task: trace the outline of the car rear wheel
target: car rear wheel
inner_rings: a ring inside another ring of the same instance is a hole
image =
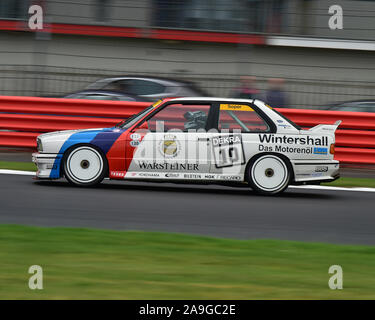
[[[104,179],[108,167],[106,159],[102,155],[99,151],[92,147],[88,146],[79,146],[69,151],[65,158],[64,165],[64,169],[65,175],[68,181],[74,185],[85,186],[90,186],[98,184]]]
[[[285,160],[280,157],[276,155],[270,154],[266,154],[253,159],[248,168],[248,180],[250,185],[252,189],[258,193],[266,195],[272,195],[280,193],[284,191],[288,186],[290,181],[291,173],[288,165]]]

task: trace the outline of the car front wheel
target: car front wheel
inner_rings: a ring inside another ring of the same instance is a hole
[[[65,176],[69,182],[75,185],[84,186],[92,186],[100,183],[104,178],[106,174],[108,166],[106,160],[99,151],[94,148],[90,146],[78,146],[78,147],[71,149],[67,154],[64,161],[64,168]]]
[[[291,173],[287,164],[285,160],[280,157],[276,155],[270,154],[266,154],[256,158],[252,160],[248,168],[248,180],[251,187],[255,192],[266,195],[272,195],[280,193],[284,191],[288,187],[290,180]]]

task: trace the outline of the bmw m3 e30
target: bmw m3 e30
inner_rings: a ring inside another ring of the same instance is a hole
[[[170,181],[171,182],[233,184],[247,186],[261,194],[276,194],[282,192],[291,184],[315,184],[325,181],[333,181],[339,177],[339,163],[334,157],[335,132],[341,121],[331,125],[321,124],[307,130],[301,128],[272,108],[259,100],[212,98],[179,98],[160,101],[150,106],[141,112],[111,128],[88,129],[53,132],[40,135],[37,139],[38,152],[32,155],[38,168],[37,179],[57,179],[65,177],[70,183],[80,186],[90,186],[98,184],[105,178],[120,180]]]

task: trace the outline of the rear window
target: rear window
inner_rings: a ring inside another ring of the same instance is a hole
[[[279,115],[281,117],[287,122],[291,125],[296,129],[298,130],[302,130],[302,128],[298,125],[289,119],[287,118],[282,114],[273,108],[272,107],[272,111],[273,111]]]
[[[220,109],[219,124],[218,129],[220,131],[224,129],[231,131],[235,130],[239,130],[242,132],[269,132],[270,130],[269,126],[263,119],[251,106],[244,104],[220,104]]]

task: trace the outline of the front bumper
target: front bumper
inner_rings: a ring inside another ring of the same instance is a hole
[[[333,181],[339,178],[339,161],[335,160],[294,160],[291,161],[294,171],[294,181],[296,184],[307,183],[313,183],[328,182]]]
[[[36,175],[37,178],[46,179],[56,179],[60,178],[60,165],[62,157],[62,155],[58,154],[35,153],[33,153],[32,156],[32,161],[36,164],[38,169]]]

